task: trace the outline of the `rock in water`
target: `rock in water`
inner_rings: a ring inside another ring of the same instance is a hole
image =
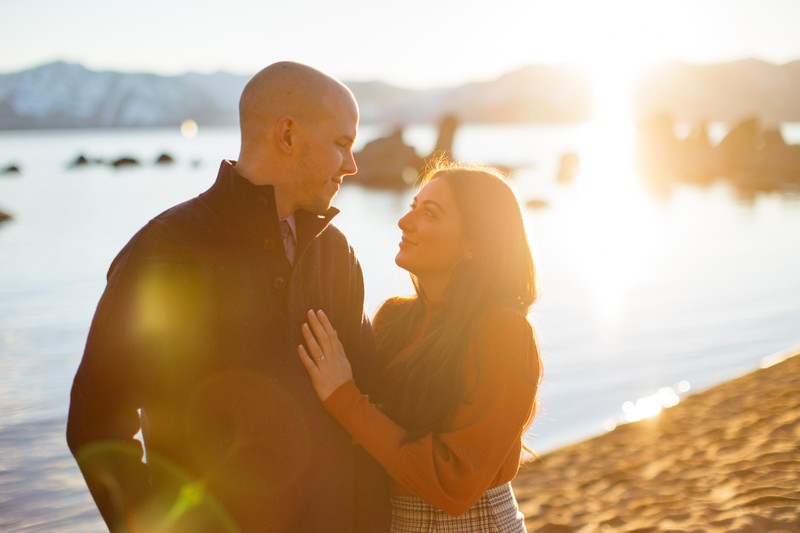
[[[0,174],[5,174],[3,175],[12,174],[18,174],[20,173],[20,169],[17,165],[13,164],[11,164],[4,168],[5,169],[0,170]]]
[[[161,153],[156,160],[156,164],[170,164],[174,162],[174,158],[170,155],[167,153]]]
[[[116,168],[128,166],[139,166],[139,161],[134,158],[130,157],[121,157],[111,163],[112,166]]]

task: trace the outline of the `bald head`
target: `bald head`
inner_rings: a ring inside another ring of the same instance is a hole
[[[240,99],[241,148],[237,165],[237,173],[255,185],[273,185],[279,214],[284,217],[298,209],[304,209],[312,213],[325,214],[344,177],[356,173],[357,169],[352,150],[357,133],[359,114],[355,99],[349,89],[339,81],[306,65],[290,62],[280,62],[269,66],[257,73],[247,84]]]
[[[281,117],[290,116],[299,121],[317,121],[332,111],[331,105],[344,99],[354,100],[351,92],[346,86],[337,80],[311,67],[298,63],[285,61],[272,64],[258,72],[246,85],[241,96],[239,105],[240,123],[243,144],[259,138],[265,134]]]

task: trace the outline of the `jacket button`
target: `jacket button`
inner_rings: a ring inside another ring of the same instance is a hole
[[[273,287],[278,290],[282,290],[286,285],[286,280],[282,277],[275,277],[273,281]]]
[[[258,204],[261,208],[265,209],[268,208],[270,203],[268,199],[264,197],[259,197],[258,200]]]
[[[269,238],[268,238],[263,241],[263,245],[266,250],[274,250],[276,247],[276,243],[275,239]]]

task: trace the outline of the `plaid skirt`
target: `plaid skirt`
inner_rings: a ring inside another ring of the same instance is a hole
[[[391,501],[392,520],[391,525],[391,533],[471,533],[475,532],[486,533],[526,533],[523,514],[520,512],[510,484],[506,484],[487,490],[481,498],[464,514],[454,517],[434,507],[417,497],[409,496],[392,496]]]

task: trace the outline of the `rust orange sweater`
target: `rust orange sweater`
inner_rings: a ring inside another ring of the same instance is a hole
[[[539,377],[538,353],[532,329],[524,315],[510,309],[492,309],[479,318],[469,344],[462,377],[466,389],[471,394],[443,424],[440,432],[425,435],[415,441],[405,442],[406,431],[371,403],[351,380],[339,387],[324,403],[327,410],[386,470],[393,479],[395,494],[416,496],[454,516],[467,511],[488,489],[510,481],[517,474],[522,448],[522,435],[527,424],[532,418]],[[423,335],[429,320],[425,320],[417,336],[410,345]]]

